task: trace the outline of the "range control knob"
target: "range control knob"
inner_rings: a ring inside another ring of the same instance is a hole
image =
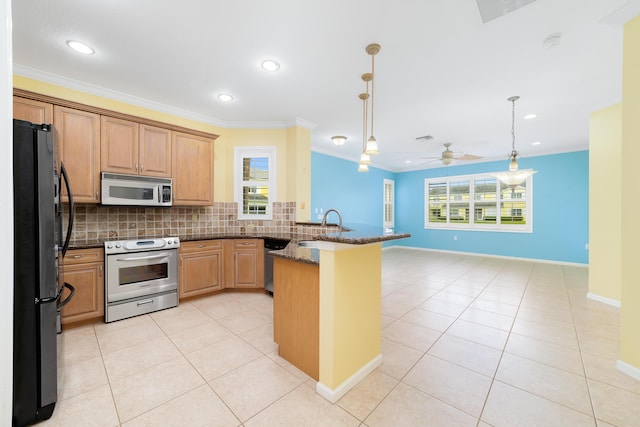
[[[178,238],[177,240],[176,238],[174,241],[175,244],[178,244],[179,242]]]
[[[115,246],[117,248],[121,248],[121,244],[120,243],[116,243]]]
[[[170,239],[166,241],[168,242],[167,243],[170,245],[173,243]]]
[[[107,249],[112,249],[113,247],[113,245],[111,244],[107,244]]]

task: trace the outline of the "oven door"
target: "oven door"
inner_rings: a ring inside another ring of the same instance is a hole
[[[119,301],[177,289],[177,249],[170,250],[152,251],[106,255],[106,276],[107,302]]]

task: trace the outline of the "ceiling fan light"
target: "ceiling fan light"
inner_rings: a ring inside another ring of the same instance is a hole
[[[374,155],[379,154],[379,152],[377,142],[374,136],[371,136],[367,141],[365,153],[369,155]]]
[[[367,165],[362,163],[359,164],[358,172],[368,172],[369,170]]]
[[[444,165],[448,165],[452,163],[453,158],[449,157],[444,157],[442,158],[442,162]]]

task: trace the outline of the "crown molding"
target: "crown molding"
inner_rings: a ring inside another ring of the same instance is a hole
[[[89,84],[19,64],[13,63],[13,73],[20,76],[67,88],[117,101],[195,121],[227,129],[238,128],[261,129],[284,129],[294,126],[300,126],[311,130],[318,126],[314,123],[303,119],[297,118],[288,122],[246,121],[226,121],[202,114],[170,106],[102,87]]]
[[[640,0],[629,0],[628,2],[607,16],[600,20],[600,23],[605,24],[617,29],[622,29],[626,23],[632,19],[640,14]]]

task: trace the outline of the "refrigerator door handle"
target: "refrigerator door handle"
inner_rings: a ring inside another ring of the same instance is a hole
[[[63,163],[61,161],[60,167],[61,175],[64,180],[67,191],[69,202],[69,215],[68,226],[65,240],[62,249],[62,257],[64,258],[68,248],[71,236],[74,221],[75,207],[73,199],[73,195],[69,179],[67,172]]]
[[[70,290],[70,294],[63,300],[58,302],[57,308],[60,309],[64,306],[71,301],[75,294],[75,288],[71,285],[69,283],[65,282],[59,293],[59,294],[57,298],[58,300],[62,295],[64,288],[68,288]]]

